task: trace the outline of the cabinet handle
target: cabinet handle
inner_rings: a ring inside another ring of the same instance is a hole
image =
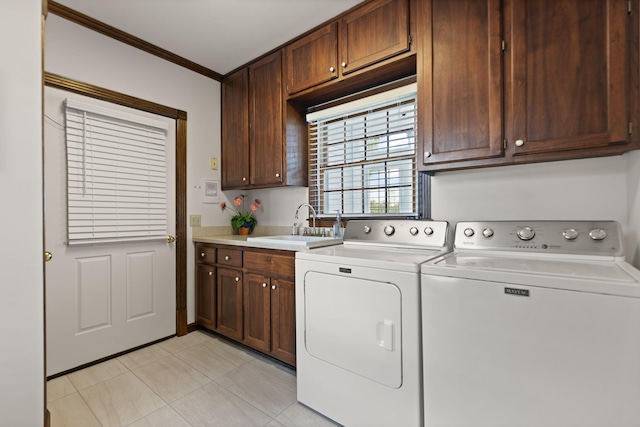
[[[280,173],[276,173],[275,176],[277,178],[281,177],[280,176]]]
[[[240,278],[239,277],[235,277],[235,281],[238,282],[239,282]]]
[[[346,68],[346,64],[347,66],[346,62],[342,62],[341,64],[343,68]]]
[[[431,152],[426,151],[424,154],[424,161],[426,162],[429,157],[431,157]]]
[[[213,275],[213,272],[212,273],[211,271],[207,273],[211,276]]]
[[[227,262],[230,258],[229,256],[225,256],[224,258]]]
[[[329,71],[333,73],[335,70],[335,68],[334,67],[330,67],[329,70]]]
[[[525,140],[519,139],[515,141],[515,145],[519,147],[520,147],[524,145],[524,141]]]
[[[262,287],[265,288],[266,288],[267,284],[266,283],[262,283]]]
[[[243,182],[246,181],[246,177],[243,177],[242,180]]]
[[[272,285],[271,287],[273,291],[274,290],[276,289],[276,285]]]

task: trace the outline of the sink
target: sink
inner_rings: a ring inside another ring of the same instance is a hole
[[[321,237],[316,236],[294,235],[275,235],[273,236],[249,237],[248,236],[247,241],[252,242],[257,242],[282,244],[293,245],[302,247],[311,248],[334,245],[341,244],[342,242],[342,238]]]

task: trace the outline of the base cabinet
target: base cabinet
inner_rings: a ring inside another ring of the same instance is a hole
[[[196,259],[196,318],[199,325],[251,347],[292,366],[296,365],[295,284],[295,257],[293,252],[262,249],[241,251],[227,246],[198,243],[196,247],[197,254],[206,254]]]

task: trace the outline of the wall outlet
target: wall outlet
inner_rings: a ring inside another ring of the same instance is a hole
[[[193,227],[197,227],[201,226],[201,215],[190,215],[190,226]]]

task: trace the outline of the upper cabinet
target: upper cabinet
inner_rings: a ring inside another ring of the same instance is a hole
[[[287,80],[287,93],[293,94],[375,64],[409,50],[410,46],[409,0],[375,0],[343,16],[338,22],[332,22],[286,46]]]
[[[456,1],[454,9],[447,0],[426,0],[418,2],[417,14],[419,39],[418,56],[418,93],[420,141],[419,169],[429,171],[618,154],[637,147],[637,140],[630,135],[633,121],[637,119],[632,96],[637,97],[637,76],[631,74],[633,50],[630,46],[632,23],[625,0],[562,0],[550,1],[514,0]]]
[[[502,87],[502,49],[501,0],[459,0],[455,2],[439,0],[422,0],[418,4],[419,38],[417,75],[418,79],[418,125],[419,133],[418,155],[424,165],[445,162],[503,156]]]
[[[307,185],[307,157],[306,124],[303,116],[295,107],[284,101],[282,83],[282,52],[277,51],[228,76],[222,83],[222,190],[274,187],[288,185]]]

